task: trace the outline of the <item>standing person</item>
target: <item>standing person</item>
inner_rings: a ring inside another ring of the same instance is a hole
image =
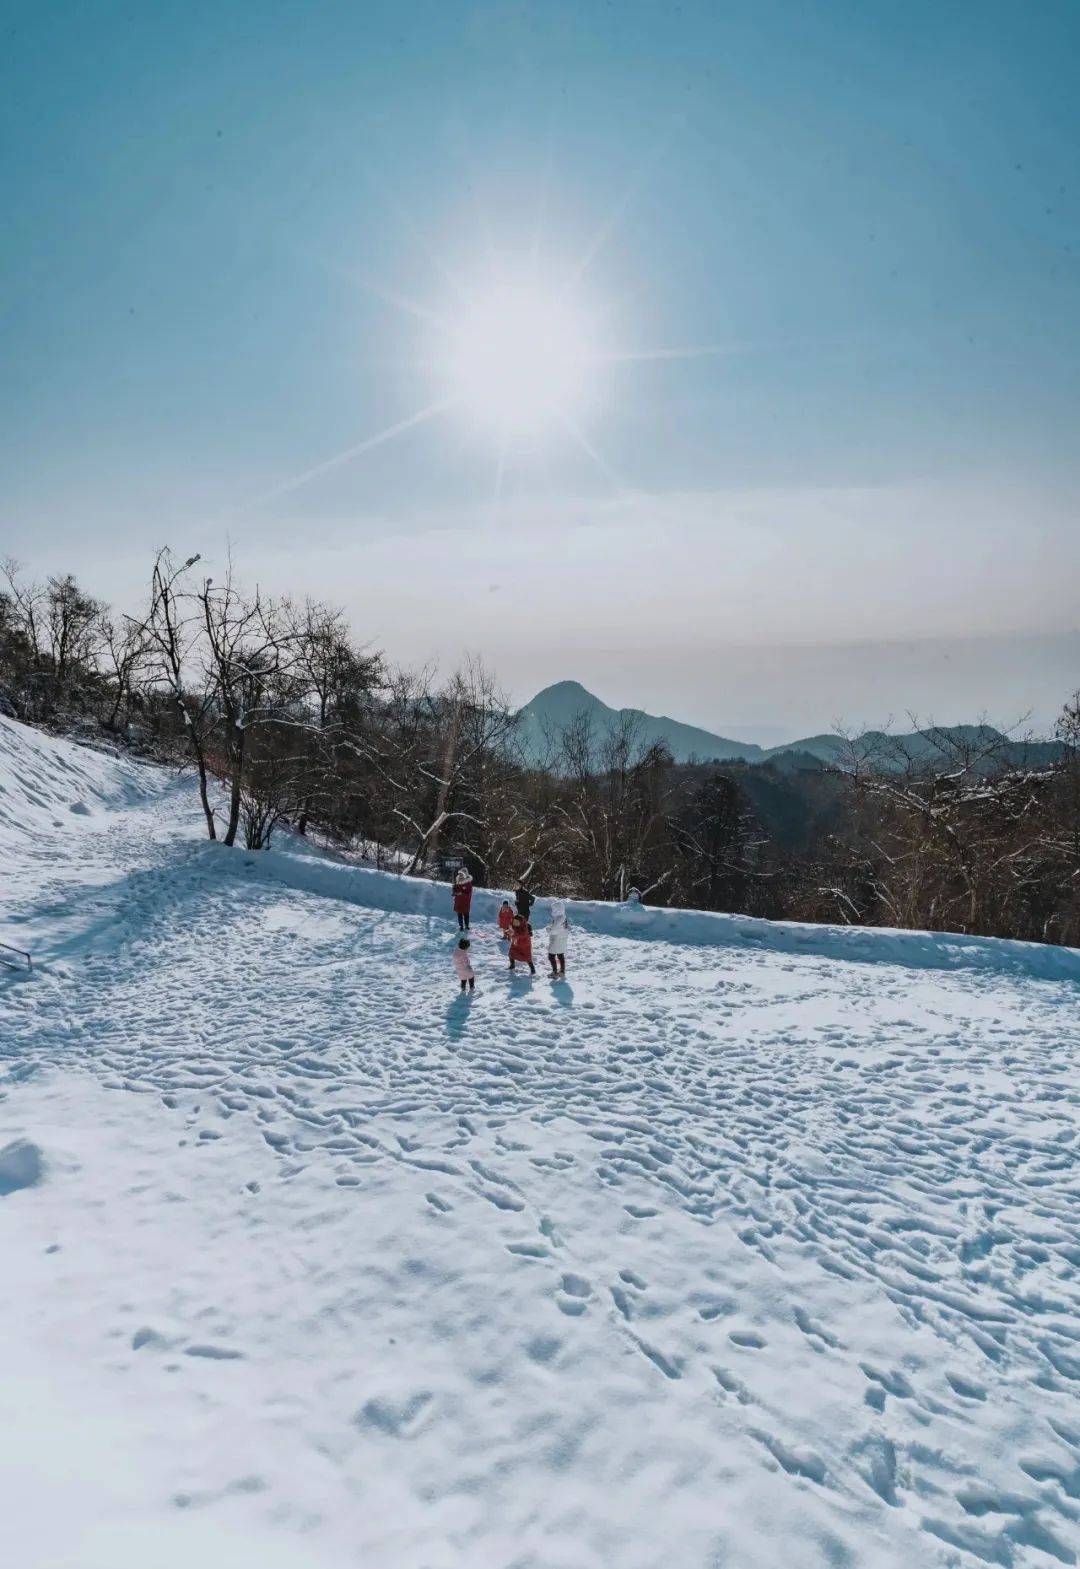
[[[534,903],[534,897],[528,889],[523,880],[515,891],[514,897],[517,913],[524,921],[528,922],[531,909]]]
[[[465,868],[460,868],[457,873],[453,887],[453,907],[458,919],[459,931],[469,931],[473,880]]]
[[[513,912],[508,900],[503,900],[497,916],[497,920],[500,931],[501,940],[509,941],[511,936],[511,930],[513,919]]]
[[[558,978],[566,974],[566,952],[568,933],[571,924],[566,914],[565,904],[556,900],[552,905],[551,918],[548,930],[548,954],[553,978]]]
[[[472,967],[469,950],[471,941],[463,936],[454,951],[453,958],[454,967],[460,981],[460,993],[473,992],[475,988],[475,973]]]
[[[509,968],[513,972],[517,960],[528,964],[531,976],[536,973],[532,955],[532,938],[531,927],[521,915],[514,915],[512,925],[511,943],[509,951]]]

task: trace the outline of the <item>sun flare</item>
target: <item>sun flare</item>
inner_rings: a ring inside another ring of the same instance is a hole
[[[413,295],[371,279],[353,279],[370,295],[414,323],[410,355],[397,363],[421,372],[423,379],[400,417],[254,497],[249,505],[262,505],[309,484],[406,435],[448,418],[455,420],[463,447],[489,448],[494,462],[493,504],[497,514],[506,480],[539,460],[546,474],[551,462],[585,460],[618,497],[634,492],[605,454],[606,432],[596,435],[597,426],[610,425],[620,406],[612,398],[616,381],[630,366],[691,360],[740,352],[732,344],[632,345],[620,339],[617,323],[625,296],[603,298],[582,282],[615,228],[629,198],[624,195],[581,249],[548,251],[542,243],[542,203],[531,245],[495,244],[489,234],[485,250],[465,252],[465,266],[435,262],[443,287],[436,296]],[[439,254],[430,244],[424,248],[433,260]]]
[[[573,420],[586,403],[593,388],[596,359],[595,333],[589,315],[572,301],[531,283],[501,283],[480,294],[453,313],[442,371],[446,394],[474,421],[507,438],[531,433],[556,423]]]

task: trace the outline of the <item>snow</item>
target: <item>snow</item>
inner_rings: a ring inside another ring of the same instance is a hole
[[[0,1316],[0,1537],[21,1569],[187,1569],[191,1563],[313,1569],[745,1569],[1004,1565],[1016,1569],[1075,1563],[1080,1546],[1080,1189],[1077,1174],[1080,954],[932,935],[785,927],[713,916],[572,903],[567,981],[508,976],[493,924],[500,893],[473,898],[474,999],[459,996],[448,888],[356,868],[291,843],[262,856],[205,844],[191,783],[0,722],[0,825],[5,872],[0,938],[34,950],[34,972],[0,974],[0,1174]]]
[[[57,838],[87,826],[103,811],[114,810],[160,788],[158,772],[103,749],[99,750],[34,731],[0,714],[0,852],[33,851],[35,838],[40,841],[39,849],[55,845]]]

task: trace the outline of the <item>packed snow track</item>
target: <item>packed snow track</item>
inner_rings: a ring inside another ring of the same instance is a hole
[[[483,897],[474,911],[477,995],[458,995],[448,890],[371,875],[289,846],[264,858],[203,843],[192,784],[0,721],[0,939],[35,952],[32,974],[0,973],[0,1533],[22,1569],[179,1569],[193,1559],[265,1569],[879,1569],[1076,1564],[1080,1550],[1080,955],[924,938],[665,920],[639,928],[610,907],[574,907],[567,982],[509,974]]]

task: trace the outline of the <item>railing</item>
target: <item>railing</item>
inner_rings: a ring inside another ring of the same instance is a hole
[[[0,964],[18,970],[24,970],[28,971],[32,969],[32,960],[29,953],[6,944],[0,942]]]

